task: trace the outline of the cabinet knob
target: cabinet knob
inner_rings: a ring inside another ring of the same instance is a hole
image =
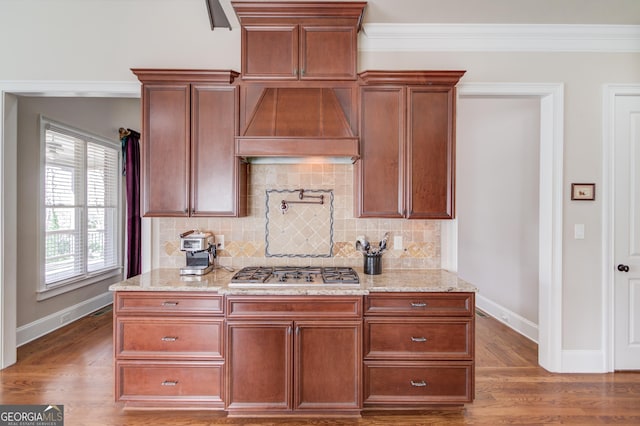
[[[411,337],[412,342],[425,342],[428,340],[424,337]]]
[[[427,385],[427,384],[424,380],[416,381],[410,380],[411,386],[418,387],[426,387]]]
[[[176,336],[165,336],[161,338],[162,341],[169,342],[174,342],[178,340],[178,337]]]
[[[298,70],[299,69],[295,68],[293,70],[293,75],[296,76],[298,75]]]
[[[167,307],[171,307],[178,306],[179,302],[173,301],[166,301],[162,303],[162,306]]]
[[[162,386],[176,386],[178,383],[178,381],[176,380],[166,380],[161,383]]]
[[[629,267],[628,265],[620,264],[617,266],[617,270],[623,272],[629,272]]]
[[[426,303],[422,302],[412,302],[411,305],[411,307],[415,308],[426,307],[427,305]]]

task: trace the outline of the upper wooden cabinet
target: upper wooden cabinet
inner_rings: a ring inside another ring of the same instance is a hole
[[[355,180],[357,217],[415,218],[422,219],[450,219],[454,217],[455,140],[455,86],[465,71],[368,71],[361,74],[360,103],[361,107],[360,136],[361,159],[356,165]]]
[[[157,70],[133,69],[143,85],[142,92],[143,122],[141,151],[142,203],[144,216],[174,216],[178,217],[195,216],[242,216],[246,214],[246,165],[235,157],[235,138],[238,127],[238,89],[232,83],[238,73],[229,71]]]
[[[232,2],[242,27],[242,79],[248,80],[356,80],[357,36],[366,2],[342,2],[338,3],[310,2]]]

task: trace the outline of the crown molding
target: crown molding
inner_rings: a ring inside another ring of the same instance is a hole
[[[370,23],[364,25],[364,31],[360,34],[359,51],[409,51],[464,52],[565,52],[636,53],[640,52],[640,25],[569,25],[547,24],[382,24]]]

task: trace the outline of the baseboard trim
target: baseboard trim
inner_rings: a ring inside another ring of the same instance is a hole
[[[476,296],[476,305],[481,310],[525,337],[538,344],[538,325],[513,312],[499,304],[492,301],[478,294]]]
[[[107,292],[74,305],[25,325],[16,329],[16,342],[18,347],[45,335],[112,303],[113,301],[113,296],[111,292]]]

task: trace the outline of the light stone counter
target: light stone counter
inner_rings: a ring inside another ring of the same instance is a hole
[[[453,273],[441,269],[409,270],[384,270],[383,274],[377,275],[365,275],[361,268],[355,268],[360,278],[360,285],[310,284],[294,284],[288,285],[258,284],[254,286],[232,287],[227,286],[233,274],[223,269],[217,269],[204,276],[180,276],[177,269],[157,269],[110,286],[110,291],[212,291],[222,294],[245,295],[364,295],[375,292],[477,292],[477,288],[469,283],[459,278]]]
[[[151,271],[128,279],[110,286],[108,290],[115,291],[208,291],[217,292],[222,288],[227,286],[233,275],[234,274],[223,269],[215,269],[211,272],[203,276],[181,276],[179,273],[179,268],[168,268],[164,269],[155,269]]]

